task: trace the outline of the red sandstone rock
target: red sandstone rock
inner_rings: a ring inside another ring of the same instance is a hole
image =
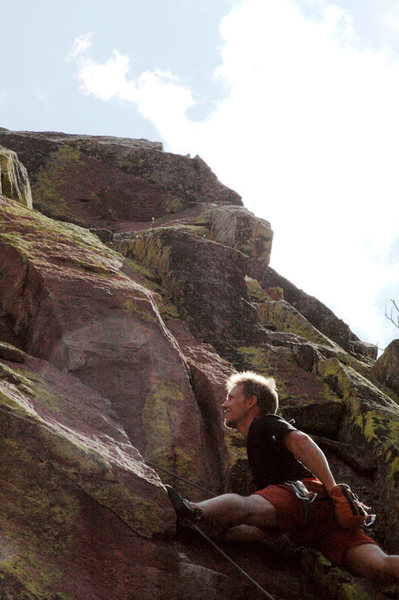
[[[395,403],[373,384],[367,361],[359,362],[325,336],[331,336],[354,354],[355,337],[322,305],[267,271],[271,242],[271,227],[244,209],[238,196],[220,183],[201,159],[174,156],[151,142],[47,133],[35,134],[0,131],[0,143],[18,151],[32,178],[35,206],[64,222],[49,219],[3,196],[0,200],[0,340],[27,352],[29,356],[0,344],[0,403],[2,470],[0,493],[2,544],[0,591],[7,598],[131,600],[192,598],[223,599],[259,598],[215,552],[193,536],[175,540],[173,534],[174,516],[160,482],[167,481],[193,499],[207,496],[164,471],[173,471],[211,491],[253,492],[242,440],[224,431],[222,411],[225,378],[235,369],[249,368],[277,378],[283,414],[308,431],[338,439],[325,447],[342,480],[357,483],[376,499],[382,517],[375,533],[393,549],[398,541],[396,518],[397,479],[395,469],[399,415]],[[307,573],[333,595],[352,593],[353,580],[311,557],[302,572],[292,548],[270,544],[253,547],[228,546],[229,553],[276,597],[319,599],[319,591],[307,579]],[[294,304],[293,319],[280,325],[275,311],[273,332],[258,322],[268,286],[281,286],[286,303]],[[364,469],[356,473],[356,461],[341,461],[342,441],[376,457],[375,488]],[[302,328],[304,316],[313,324]],[[64,221],[84,223],[84,229]],[[25,363],[11,362],[22,355]],[[156,465],[152,470],[141,457]]]
[[[261,334],[254,309],[247,301],[247,291],[244,277],[247,265],[247,259],[245,255],[231,248],[208,240],[179,228],[172,227],[168,228],[163,227],[138,233],[114,242],[113,247],[127,256],[155,269],[164,287],[168,289],[169,295],[178,309],[180,317],[188,323],[192,332],[199,340],[212,343],[220,351],[235,339],[249,342],[260,338]]]
[[[244,207],[235,206],[227,207],[224,206],[210,209],[203,218],[208,221],[211,235],[213,239],[222,244],[236,249],[248,256],[248,264],[247,268],[248,272],[252,276],[259,278],[263,276],[266,268],[269,264],[272,244],[273,234],[270,224],[266,221],[256,217]]]
[[[222,185],[204,162],[198,157],[193,159],[163,152],[161,146],[144,141],[128,140],[122,143],[116,138],[77,136],[62,134],[30,134],[0,130],[0,143],[16,151],[27,169],[31,178],[34,206],[43,213],[53,218],[72,222],[86,227],[103,228],[117,231],[125,228],[127,223],[150,221],[207,202],[242,204],[238,194]]]
[[[73,225],[56,225],[37,213],[29,213],[3,197],[1,204],[4,237],[0,245],[0,270],[4,282],[0,294],[3,309],[18,323],[18,336],[25,350],[75,374],[81,381],[97,390],[111,401],[131,441],[148,458],[173,467],[182,474],[194,474],[193,479],[212,482],[219,487],[218,473],[212,470],[212,460],[202,460],[211,450],[204,436],[199,410],[190,385],[188,371],[182,354],[158,314],[150,294],[142,287],[118,271],[123,263],[121,257],[101,244],[96,237]]]

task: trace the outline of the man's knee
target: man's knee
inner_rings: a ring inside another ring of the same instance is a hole
[[[366,544],[347,549],[345,555],[345,561],[349,571],[355,575],[368,578],[378,582],[389,582],[399,581],[399,556],[393,555],[387,555],[379,546],[370,544]]]
[[[254,494],[245,498],[247,506],[247,517],[245,521],[246,524],[255,526],[261,528],[269,528],[277,526],[276,512],[273,505],[266,499],[258,494]]]

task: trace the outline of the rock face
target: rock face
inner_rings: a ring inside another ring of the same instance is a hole
[[[221,411],[226,377],[235,370],[249,369],[277,377],[282,413],[314,436],[324,448],[339,479],[350,483],[379,514],[373,534],[391,552],[399,546],[398,520],[399,416],[395,360],[374,362],[373,353],[328,308],[295,287],[269,267],[272,238],[270,224],[247,211],[238,195],[221,184],[202,160],[164,153],[160,144],[136,140],[0,130],[3,156],[12,157],[14,173],[26,166],[33,192],[33,206],[2,179],[0,202],[0,380],[1,459],[0,514],[1,531],[0,594],[4,599],[43,600],[231,599],[258,598],[262,596],[195,534],[175,537],[175,519],[162,483],[170,483],[195,500],[228,490],[244,493],[253,491],[241,439],[224,429]],[[329,565],[318,553],[295,549],[285,540],[257,545],[223,545],[224,549],[275,597],[289,599],[329,598],[385,598],[380,593]],[[28,177],[13,178],[26,184],[17,188],[28,190]]]
[[[392,389],[395,393],[399,395],[399,338],[391,342],[385,350],[381,357],[376,361],[372,368],[372,371],[380,382]]]
[[[29,208],[32,208],[32,196],[29,179],[26,168],[18,159],[16,153],[0,146],[0,193],[16,200]]]
[[[272,287],[283,291],[284,298],[304,316],[308,321],[332,340],[339,344],[341,347],[362,360],[370,358],[374,361],[377,357],[377,347],[359,340],[356,335],[352,332],[346,323],[336,317],[332,311],[321,302],[298,288],[271,268],[267,269],[269,270],[264,271],[260,279],[262,284],[265,289]]]

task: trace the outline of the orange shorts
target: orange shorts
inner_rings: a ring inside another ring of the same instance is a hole
[[[271,485],[255,493],[270,501],[276,511],[279,531],[288,534],[291,539],[298,544],[312,546],[321,551],[333,564],[345,569],[344,556],[345,551],[349,548],[364,544],[376,544],[376,542],[365,533],[363,529],[347,530],[342,529],[335,520],[333,506],[323,485],[317,479],[309,478],[302,480],[310,492],[317,492],[318,496],[313,503],[313,515],[311,521],[303,528],[304,514],[303,503],[295,494],[289,486],[285,484]]]

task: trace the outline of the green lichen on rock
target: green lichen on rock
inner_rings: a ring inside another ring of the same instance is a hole
[[[128,236],[115,237],[112,247],[126,257],[131,259],[148,268],[155,270],[159,277],[167,277],[169,270],[169,264],[171,244],[167,239],[175,234],[190,235],[194,235],[202,238],[207,237],[208,231],[206,227],[186,224],[153,228],[132,234]]]
[[[33,186],[34,206],[39,210],[44,212],[53,218],[68,221],[70,220],[68,205],[60,190],[68,170],[73,169],[80,164],[80,160],[81,154],[79,150],[69,145],[61,145],[58,150],[52,153],[46,164],[37,173]]]
[[[320,362],[318,366],[318,372],[331,387],[336,390],[339,395],[348,405],[354,416],[359,417],[359,411],[364,412],[370,410],[377,410],[381,416],[385,413],[389,413],[396,417],[399,417],[399,408],[393,400],[387,396],[376,386],[362,375],[349,366],[344,366],[337,358],[332,358],[328,360]],[[371,438],[373,435],[370,430],[367,435]]]
[[[29,443],[25,447],[20,435],[22,429],[29,431],[30,424],[35,425],[31,415],[21,410],[17,413],[1,413],[0,476],[3,482],[0,492],[1,511],[0,522],[2,533],[2,559],[0,563],[0,581],[1,597],[14,600],[16,598],[39,599],[56,598],[70,600],[62,592],[62,583],[63,574],[56,564],[58,558],[62,559],[73,547],[76,523],[76,516],[79,510],[79,499],[68,490],[51,461],[45,460],[38,460]],[[4,401],[4,392],[0,397]]]
[[[11,361],[22,363],[24,362],[27,356],[25,352],[9,343],[0,340],[0,358]]]
[[[160,288],[159,283],[159,277],[156,273],[154,269],[147,267],[131,258],[127,257],[125,260],[125,264],[136,273],[140,275],[144,278],[145,283],[148,288],[153,291],[158,292]]]
[[[367,442],[372,443],[375,448],[382,447],[385,454],[391,445],[399,447],[399,408],[394,401],[367,379],[350,367],[342,365],[335,357],[319,364],[318,369],[320,374],[329,385],[336,391],[346,404],[349,417],[351,422],[355,428],[359,429]]]
[[[141,320],[148,323],[154,323],[158,322],[158,320],[152,309],[151,304],[143,298],[136,298],[132,297],[125,300],[124,305],[125,310],[131,314],[136,316]]]
[[[162,318],[167,321],[170,318],[178,318],[179,314],[176,305],[172,303],[166,289],[160,285],[160,279],[155,270],[145,266],[130,258],[126,258],[126,264],[135,274],[134,278],[150,292],[150,296],[156,305]]]
[[[182,200],[178,197],[171,194],[167,194],[163,202],[163,204],[166,214],[172,214],[184,210],[184,204]]]
[[[20,204],[30,209],[32,208],[32,196],[29,178],[26,168],[19,162],[17,155],[14,151],[4,148],[0,145],[0,194],[15,200]]]
[[[155,230],[154,232],[150,231],[142,232],[135,234],[131,239],[119,240],[114,240],[113,248],[125,256],[133,259],[142,264],[155,270],[161,276],[166,276],[169,269],[169,261],[170,247],[163,242],[160,230]]]
[[[6,560],[2,560],[0,566],[0,587],[2,600],[48,600],[50,597],[55,600],[71,600],[71,596],[63,592],[64,587],[63,574],[57,569],[49,567],[50,557],[43,556],[39,559],[40,553],[34,549],[30,551],[27,547],[21,548],[17,557],[13,557]]]
[[[155,502],[150,502],[135,494],[133,490],[128,488],[109,462],[104,456],[81,441],[63,438],[46,431],[44,434],[47,439],[47,446],[51,448],[53,455],[59,457],[71,480],[77,483],[81,489],[102,506],[109,508],[114,512],[137,534],[146,538],[150,538],[164,530],[159,508]]]
[[[307,548],[301,548],[300,553],[300,561],[303,569],[307,574],[308,578],[318,585],[330,600],[374,600],[374,594],[370,593],[353,577],[348,573],[337,567],[333,567],[330,561],[315,549]]]
[[[270,355],[268,350],[264,348],[253,346],[242,346],[238,349],[238,353],[241,358],[242,363],[241,368],[247,370],[253,370],[264,376],[276,376],[276,369],[272,361],[268,360]],[[285,354],[288,361],[292,355],[290,350],[282,347],[281,352]]]
[[[35,211],[30,211],[11,199],[1,203],[3,217],[0,223],[0,243],[14,248],[25,262],[37,259],[51,261],[60,265],[60,269],[64,270],[66,261],[71,268],[73,264],[78,268],[98,274],[104,274],[117,273],[123,264],[123,259],[119,254],[102,243],[97,236],[86,229],[70,223],[57,222]]]
[[[31,256],[29,243],[14,233],[7,233],[1,225],[1,219],[0,221],[0,244],[14,248],[21,258],[22,262],[27,263]]]
[[[386,512],[386,518],[389,524],[387,536],[392,544],[397,544],[398,538],[396,531],[399,520],[396,509],[399,484],[399,408],[396,403],[387,396],[367,379],[349,367],[342,365],[337,359],[333,358],[319,365],[319,371],[326,381],[338,393],[345,403],[345,411],[340,430],[341,439],[356,440],[363,450],[375,456],[378,463],[378,469],[377,478],[379,482],[379,493]]]
[[[245,279],[246,283],[249,297],[251,301],[258,302],[262,302],[269,299],[268,295],[262,288],[257,280],[250,277],[246,274]]]
[[[225,436],[225,442],[229,458],[229,466],[227,478],[228,489],[243,495],[248,495],[254,492],[253,478],[249,466],[247,456],[246,445],[245,441],[239,433],[230,429],[229,431]]]
[[[286,332],[290,332],[317,344],[324,345],[331,347],[332,345],[331,341],[314,327],[310,322],[297,311],[294,307],[284,300],[276,301],[267,300],[258,305],[258,318],[261,323],[272,324],[276,327],[277,331]]]
[[[172,382],[160,382],[147,397],[142,413],[143,426],[146,438],[145,457],[152,462],[164,468],[171,470],[181,476],[193,480],[197,480],[193,471],[193,462],[195,465],[198,449],[188,442],[183,445],[179,439],[179,429],[182,419],[181,407],[184,402],[184,397],[181,390]]]
[[[177,406],[173,403],[173,398],[182,399],[182,393],[178,388],[168,383],[164,383],[148,395],[142,413],[143,424],[147,441],[145,455],[150,459],[160,464],[167,465],[171,455],[173,440],[172,426],[179,418],[179,412]]]
[[[37,510],[42,514],[52,513],[42,504],[50,501],[53,495],[48,490],[55,476],[54,488],[59,486],[59,473],[54,474],[51,465],[57,465],[64,478],[77,484],[79,488],[101,505],[109,508],[115,513],[137,534],[144,537],[151,537],[163,531],[164,527],[157,504],[137,495],[124,481],[119,475],[119,468],[109,462],[105,450],[103,455],[93,446],[89,439],[75,433],[72,429],[61,426],[54,420],[54,416],[48,415],[46,421],[38,414],[27,397],[18,389],[17,385],[0,380],[0,403],[10,411],[5,415],[1,413],[2,419],[8,418],[18,423],[26,423],[24,427],[31,430],[30,438],[37,440],[38,447],[45,448],[45,455],[51,457],[51,461],[41,459],[38,464],[28,449],[25,449],[18,438],[5,437],[1,446],[1,452],[6,452],[7,459],[2,462],[3,466],[9,463],[9,456],[14,457],[23,473],[27,473],[32,469],[40,481],[45,481],[47,485],[36,488],[31,484],[28,496],[32,495],[30,512]],[[51,521],[56,522],[56,512],[66,503],[61,499],[54,504],[54,517]],[[76,506],[69,511],[73,520],[77,510]],[[55,527],[48,533],[60,536]],[[62,532],[62,523],[67,521],[64,514],[59,525]],[[14,436],[18,436],[19,426],[14,431]],[[25,484],[21,481],[21,489],[26,488]],[[7,431],[8,427],[3,427],[3,431]],[[41,535],[47,535],[45,531]]]

